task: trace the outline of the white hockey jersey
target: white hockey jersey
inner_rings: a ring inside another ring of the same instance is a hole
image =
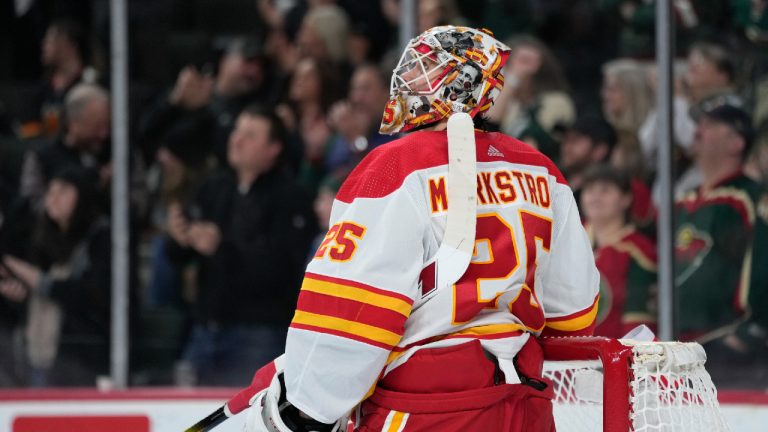
[[[455,285],[438,290],[434,286],[434,259],[445,230],[447,206],[446,179],[448,165],[446,132],[416,132],[374,150],[352,173],[339,192],[333,206],[330,229],[308,267],[287,339],[285,377],[288,400],[313,418],[330,423],[344,415],[365,398],[380,377],[407,360],[418,349],[480,340],[484,348],[495,355],[510,384],[518,379],[511,360],[531,334],[590,334],[596,317],[599,279],[589,242],[581,223],[572,192],[553,163],[533,148],[503,134],[476,132],[477,164],[477,220],[474,253],[468,269]]]

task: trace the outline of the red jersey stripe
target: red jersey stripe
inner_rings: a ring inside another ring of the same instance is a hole
[[[301,293],[298,300],[297,310],[344,319],[376,327],[401,335],[403,334],[406,317],[392,310],[352,300],[304,290]]]
[[[292,323],[289,327],[293,328],[300,329],[318,333],[328,334],[344,338],[353,340],[384,349],[390,351],[394,346],[372,339],[369,339],[353,333],[316,326],[296,323]]]

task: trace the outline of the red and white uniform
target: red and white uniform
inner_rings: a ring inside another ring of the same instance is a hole
[[[508,384],[519,383],[512,360],[531,335],[591,334],[596,317],[599,279],[588,238],[582,226],[572,192],[552,162],[531,147],[502,134],[476,132],[477,164],[477,222],[474,255],[467,270],[455,286],[434,290],[434,258],[443,238],[448,203],[445,185],[448,165],[446,132],[415,132],[374,150],[350,176],[337,195],[330,221],[331,229],[309,265],[287,339],[285,374],[288,401],[316,420],[331,423],[362,402],[380,379],[406,362],[417,350],[455,345],[478,339],[484,349],[496,356]]]

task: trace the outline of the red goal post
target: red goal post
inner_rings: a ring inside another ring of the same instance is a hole
[[[727,431],[728,429],[719,407],[716,390],[704,366],[706,358],[703,348],[695,343],[665,342],[636,342],[598,337],[540,338],[545,357],[544,376],[553,380],[555,389],[554,413],[558,431],[603,431],[608,432],[653,431]]]

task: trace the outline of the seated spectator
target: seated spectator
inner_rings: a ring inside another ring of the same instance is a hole
[[[710,358],[726,363],[766,361],[766,345],[768,330],[768,254],[768,210],[768,196],[764,189],[743,174],[742,165],[753,139],[751,120],[739,98],[733,95],[718,95],[697,105],[697,126],[693,148],[694,163],[703,175],[703,185],[676,202],[675,244],[676,250],[676,286],[678,295],[680,336],[683,340],[695,340],[704,343]]]
[[[65,100],[64,111],[67,122],[63,134],[50,141],[46,142],[37,149],[29,151],[25,157],[20,180],[20,196],[31,201],[33,209],[39,209],[46,186],[53,173],[67,167],[73,166],[93,170],[96,174],[99,191],[105,191],[111,178],[111,165],[107,146],[110,134],[111,116],[109,93],[101,87],[89,84],[79,84],[70,90]]]
[[[43,214],[34,228],[27,257],[4,255],[0,291],[8,300],[26,303],[26,357],[29,367],[29,384],[33,386],[60,385],[95,386],[96,376],[109,374],[109,363],[111,256],[110,231],[107,220],[99,215],[91,173],[80,168],[68,166],[52,174],[45,193]]]
[[[296,182],[281,160],[284,153],[285,141],[282,123],[275,117],[251,106],[242,112],[230,137],[228,155],[231,170],[222,170],[204,182],[192,202],[186,206],[170,206],[168,216],[168,232],[173,241],[169,248],[169,254],[179,266],[194,261],[198,264],[198,290],[193,307],[195,323],[179,364],[179,371],[192,371],[189,384],[241,386],[245,382],[249,382],[254,370],[283,352],[287,330],[297,298],[308,247],[316,231],[316,223],[312,213],[310,197]]]
[[[626,173],[606,165],[598,165],[589,170],[584,176],[581,198],[581,206],[594,246],[596,265],[601,274],[600,302],[595,335],[617,338],[621,337],[638,325],[645,324],[655,331],[656,313],[656,251],[654,242],[636,230],[630,221],[630,210],[632,202],[632,192],[630,180]]]

